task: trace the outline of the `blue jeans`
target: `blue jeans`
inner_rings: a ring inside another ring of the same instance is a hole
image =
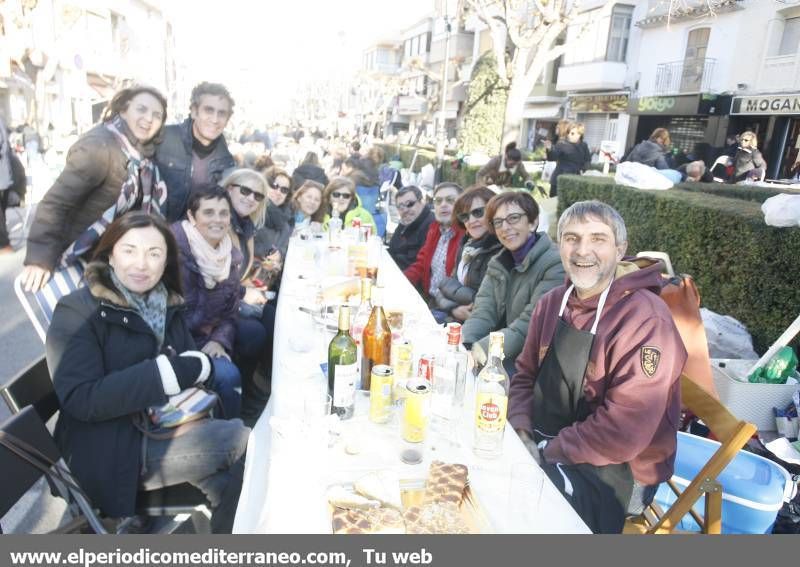
[[[682,176],[680,172],[676,170],[672,169],[661,169],[657,171],[668,179],[674,184],[679,184],[682,180]]]
[[[244,426],[240,420],[226,420],[204,419],[191,426],[179,436],[167,439],[147,439],[144,473],[140,476],[140,489],[149,491],[188,482],[203,492],[214,510],[212,521],[212,531],[230,532],[241,487],[244,455],[250,430]]]
[[[227,419],[239,418],[241,407],[241,375],[237,366],[229,360],[223,357],[212,358],[214,369],[214,377],[211,389],[219,395],[222,405],[224,413],[224,417]]]

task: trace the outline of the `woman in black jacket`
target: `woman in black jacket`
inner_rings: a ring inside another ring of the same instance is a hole
[[[548,150],[548,160],[558,162],[550,178],[550,197],[557,196],[557,179],[560,174],[579,174],[586,170],[591,158],[588,146],[583,140],[585,129],[583,123],[571,122],[564,129],[566,135],[558,141],[552,149],[550,141],[545,141],[545,146]]]
[[[130,210],[142,210],[159,214],[167,196],[166,187],[152,158],[162,133],[167,107],[166,99],[158,90],[144,85],[123,89],[116,93],[103,113],[102,122],[87,132],[70,148],[64,169],[39,204],[28,237],[23,282],[26,291],[37,291],[47,283],[53,270],[61,264],[74,264],[83,259],[88,259],[107,226],[116,218]]]
[[[202,419],[184,427],[182,434],[166,439],[151,438],[148,409],[165,405],[169,397],[212,378],[212,365],[207,355],[197,350],[184,318],[177,245],[167,225],[162,220],[142,212],[131,212],[116,220],[105,231],[85,272],[86,286],[62,298],[56,307],[46,340],[47,360],[61,407],[55,435],[64,457],[95,506],[112,518],[134,515],[137,492],[188,482],[202,490],[214,508],[226,503],[224,509],[233,511],[241,486],[231,467],[244,455],[249,431],[237,420]],[[214,514],[212,528],[229,532],[233,517]]]
[[[438,286],[441,292],[433,315],[442,321],[465,321],[471,314],[474,297],[485,275],[489,259],[502,250],[502,246],[496,236],[490,232],[485,214],[486,203],[495,195],[493,191],[484,186],[475,186],[464,192],[454,204],[453,213],[456,224],[466,231],[456,256],[459,260],[451,274]]]

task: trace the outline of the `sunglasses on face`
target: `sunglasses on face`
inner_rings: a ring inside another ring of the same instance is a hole
[[[331,197],[337,199],[345,199],[349,200],[351,198],[351,194],[348,192],[339,192],[335,191],[331,193]]]
[[[403,203],[398,202],[397,205],[396,205],[398,209],[403,210],[407,210],[412,208],[415,204],[419,202],[418,200],[412,200],[414,201],[410,201]]]
[[[274,183],[270,183],[270,185],[274,190],[278,190],[285,195],[288,195],[290,191],[290,186],[286,186],[273,182]]]
[[[450,196],[446,197],[437,197],[433,199],[434,206],[438,206],[446,202],[447,204],[452,205],[454,204],[457,198],[456,196]]]
[[[242,196],[246,198],[252,195],[257,202],[261,202],[265,199],[265,195],[248,187],[242,185],[236,184],[232,184],[232,186],[237,188]]]
[[[507,215],[505,218],[494,218],[492,221],[492,225],[496,231],[502,228],[504,222],[507,222],[510,227],[518,224],[525,215],[524,213],[515,213]]]
[[[485,207],[478,207],[466,213],[462,213],[456,216],[462,224],[467,222],[470,216],[475,219],[479,219],[483,218],[485,211]]]

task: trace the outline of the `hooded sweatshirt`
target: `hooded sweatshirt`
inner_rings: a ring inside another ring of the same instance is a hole
[[[688,356],[666,304],[659,297],[661,286],[660,263],[645,259],[633,263],[624,261],[619,264],[601,316],[586,372],[583,392],[591,413],[586,419],[563,429],[545,448],[544,457],[551,463],[591,464],[597,466],[628,462],[635,480],[647,485],[657,484],[672,476],[677,441],[676,436],[680,414],[680,375]],[[532,316],[526,343],[516,362],[517,372],[511,381],[508,421],[516,429],[533,432],[532,400],[536,376],[553,338],[561,302],[568,283],[551,291],[538,302]],[[582,301],[573,290],[562,319],[574,328],[589,331],[593,323],[600,294]]]

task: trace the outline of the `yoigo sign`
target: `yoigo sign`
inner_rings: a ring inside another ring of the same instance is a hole
[[[789,95],[759,96],[750,96],[734,97],[731,114],[751,115],[756,114],[765,114],[769,115],[780,114],[800,114],[800,94],[793,94]]]
[[[637,110],[641,113],[646,113],[653,112],[660,113],[668,111],[675,107],[675,97],[643,97],[638,100]]]

